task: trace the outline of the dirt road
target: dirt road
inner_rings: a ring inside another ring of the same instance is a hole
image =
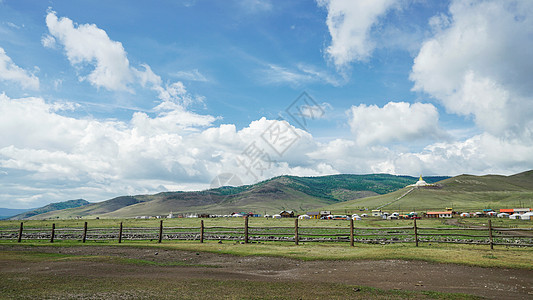
[[[496,299],[533,299],[533,271],[520,269],[486,268],[446,264],[438,264],[416,261],[389,260],[379,261],[303,261],[284,258],[266,257],[242,257],[220,254],[171,250],[124,247],[70,247],[66,248],[44,247],[0,247],[0,251],[30,251],[79,255],[93,255],[139,259],[157,262],[182,262],[193,265],[217,266],[215,268],[178,266],[166,267],[164,272],[157,271],[157,266],[122,265],[118,267],[112,263],[89,261],[82,264],[72,260],[50,262],[13,264],[0,258],[0,269],[2,273],[25,271],[47,274],[54,272],[79,276],[128,276],[150,280],[165,277],[178,279],[202,278],[265,281],[269,282],[282,281],[330,282],[375,287],[383,289],[421,290],[464,293]]]

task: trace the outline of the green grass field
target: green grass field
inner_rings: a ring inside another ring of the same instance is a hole
[[[18,221],[12,220],[4,220],[0,221],[0,230],[13,229],[19,228],[21,222],[24,222],[24,228],[50,228],[54,222],[57,228],[83,228],[84,222],[88,222],[88,228],[117,228],[122,221],[124,227],[158,227],[161,220],[163,220],[165,227],[179,226],[188,227],[199,227],[202,219],[204,222],[205,226],[219,226],[240,227],[244,226],[244,218],[184,218],[164,219],[133,219],[87,219],[31,220]],[[386,227],[413,226],[413,220],[384,220],[380,218],[369,217],[364,218],[360,221],[354,221],[354,226],[359,227]],[[256,217],[258,218],[249,218],[249,226],[263,227],[264,226],[282,226],[293,227],[295,218],[274,219],[270,218]],[[298,221],[300,227],[349,227],[349,221],[343,220],[321,220],[306,219]],[[518,227],[529,228],[533,227],[533,221],[496,218],[490,218],[492,222],[494,226],[517,228]],[[448,219],[424,219],[417,220],[418,226],[433,227],[452,227],[455,225],[450,225]],[[489,218],[453,218],[461,224],[465,226],[486,226]]]
[[[275,242],[253,243],[242,245],[238,242],[224,241],[221,245],[215,241],[208,241],[202,244],[197,241],[173,241],[165,240],[159,245],[156,240],[141,241],[125,240],[119,245],[116,240],[102,241],[89,241],[83,244],[77,240],[56,240],[52,245],[59,247],[77,245],[110,245],[160,247],[196,251],[202,251],[240,255],[259,255],[288,257],[300,259],[343,259],[352,260],[369,259],[373,260],[392,259],[420,260],[443,263],[451,263],[490,267],[511,267],[533,269],[533,248],[498,246],[492,252],[487,245],[466,245],[423,243],[418,248],[411,243],[376,245],[357,243],[355,248],[350,247],[348,242],[325,243],[313,242],[303,242],[296,246],[290,242]],[[121,221],[125,228],[145,227],[158,228],[160,220],[154,219],[143,220],[131,219],[116,220],[105,219],[103,220],[88,220],[88,228],[107,228],[115,231]],[[431,219],[422,219],[417,222],[418,227],[449,228],[457,228],[465,226],[486,226],[488,218],[457,219],[452,225],[449,220]],[[385,220],[374,218],[354,222],[356,228],[412,226],[413,220]],[[349,229],[349,221],[335,220],[299,220],[299,227],[330,227],[334,229]],[[276,219],[250,218],[249,227],[294,226],[294,219]],[[219,218],[215,219],[202,219],[207,227],[215,226],[238,227],[242,228],[244,224],[243,218]],[[494,227],[521,228],[533,228],[533,222],[527,221],[491,218]],[[164,219],[164,226],[199,227],[200,219]],[[56,229],[67,228],[82,228],[85,221],[75,220],[55,220]],[[53,221],[39,221],[31,220],[24,222],[24,228],[51,228]],[[0,230],[16,230],[21,223],[17,221],[0,221]],[[51,245],[48,239],[40,240],[22,240],[23,245]],[[2,245],[18,244],[15,239],[0,241]]]

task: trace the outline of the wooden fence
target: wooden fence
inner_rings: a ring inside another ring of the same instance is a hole
[[[38,228],[25,228],[22,221],[18,229],[0,230],[0,239],[16,239],[19,243],[23,240],[49,240],[51,244],[56,240],[78,240],[84,243],[88,241],[104,241],[115,240],[119,243],[128,240],[148,240],[160,243],[164,240],[197,240],[202,244],[205,240],[234,241],[245,243],[252,243],[272,241],[281,241],[292,242],[297,245],[301,242],[349,242],[352,247],[356,243],[386,244],[393,243],[413,243],[417,247],[422,243],[447,243],[489,245],[492,250],[494,245],[517,246],[529,247],[533,246],[533,228],[492,228],[490,218],[486,227],[464,228],[441,228],[419,227],[414,219],[413,226],[395,227],[355,227],[352,219],[347,227],[300,227],[296,218],[293,226],[279,226],[259,227],[249,226],[248,218],[244,218],[244,227],[204,226],[204,221],[200,220],[200,227],[164,227],[162,219],[158,227],[141,228],[137,227],[125,228],[121,222],[117,228],[89,228],[86,221],[83,228],[56,228],[54,223],[50,229]]]

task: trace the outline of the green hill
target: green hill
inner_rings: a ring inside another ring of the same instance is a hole
[[[364,208],[371,209],[380,208],[384,211],[413,211],[442,210],[448,207],[452,207],[459,211],[476,211],[486,208],[498,209],[502,208],[533,207],[533,170],[510,176],[490,175],[483,176],[461,175],[438,182],[439,188],[414,188],[411,192],[407,193],[411,188],[404,188],[388,194],[348,201],[331,205],[324,208],[341,213],[354,212]]]
[[[388,193],[399,189],[416,181],[416,177],[390,175],[386,174],[354,175],[343,175],[312,177],[282,176],[273,178],[256,184],[236,187],[225,187],[197,192],[168,192],[151,195],[123,196],[77,208],[42,214],[34,217],[39,219],[52,218],[98,217],[103,218],[117,218],[143,216],[166,215],[170,212],[185,214],[191,213],[228,214],[235,212],[254,212],[260,214],[270,214],[277,213],[281,210],[292,210],[301,213],[344,201]],[[448,177],[427,178],[427,182],[434,182]]]
[[[40,216],[40,215],[48,213],[57,213],[58,210],[62,210],[72,208],[76,208],[82,206],[88,205],[89,203],[88,201],[81,199],[71,200],[57,203],[52,203],[42,207],[13,216],[7,219],[12,220],[17,220],[28,219]]]

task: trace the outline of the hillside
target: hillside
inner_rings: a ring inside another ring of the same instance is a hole
[[[170,212],[186,214],[193,213],[227,214],[241,211],[272,214],[284,209],[303,212],[340,202],[371,196],[385,194],[416,182],[417,178],[406,176],[397,176],[385,174],[357,175],[343,175],[312,177],[280,176],[252,185],[236,187],[226,187],[196,192],[168,192],[151,195],[123,196],[77,208],[42,214],[31,218],[37,219],[54,218],[94,217],[107,218],[132,217],[147,215],[166,215]],[[447,177],[427,178],[427,182],[433,182]]]
[[[34,210],[32,209],[16,209],[4,208],[0,208],[0,220],[2,219],[6,219],[13,216],[29,211]]]
[[[442,210],[448,207],[461,211],[477,211],[485,208],[500,209],[498,208],[533,207],[533,170],[510,176],[490,175],[481,176],[461,175],[438,182],[440,188],[415,188],[401,199],[396,200],[410,190],[410,188],[404,188],[388,194],[348,201],[331,205],[324,208],[339,212],[354,212],[366,208],[370,210],[386,205],[380,209],[387,211],[411,211]]]
[[[81,207],[89,204],[89,202],[85,200],[81,199],[75,200],[70,200],[62,202],[49,204],[40,208],[24,212],[20,214],[7,218],[10,220],[18,220],[27,219],[48,213],[55,213],[59,210],[63,210],[65,209]]]

